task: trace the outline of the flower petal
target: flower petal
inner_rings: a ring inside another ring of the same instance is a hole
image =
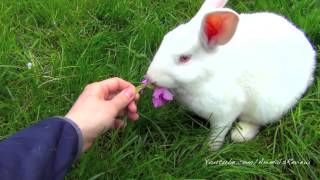
[[[141,81],[142,84],[147,85],[151,82],[150,81],[147,77],[143,77],[145,78]]]
[[[147,85],[148,84],[148,80],[146,79],[144,79],[140,82],[143,84]]]
[[[164,102],[161,98],[154,98],[152,99],[153,105],[155,108],[158,108],[164,105],[165,104],[165,100]]]
[[[164,99],[168,101],[174,100],[173,99],[173,95],[168,89],[164,89],[162,96],[163,98]]]
[[[163,92],[163,88],[156,87],[155,89],[154,87],[153,96],[153,97],[158,98],[160,98],[162,96]]]

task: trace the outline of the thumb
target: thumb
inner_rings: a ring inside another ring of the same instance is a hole
[[[135,96],[135,92],[134,88],[130,87],[125,89],[124,90],[115,96],[111,101],[111,103],[113,103],[118,110],[124,109],[134,98]]]

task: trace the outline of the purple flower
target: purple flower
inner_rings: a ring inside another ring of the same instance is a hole
[[[153,94],[152,101],[155,108],[158,108],[162,106],[168,102],[169,101],[173,100],[173,95],[167,88],[161,87],[157,87],[153,85],[152,84],[150,80],[146,77],[144,77],[144,78],[141,82],[141,86],[140,84],[137,88],[136,86],[136,92],[142,94],[143,94],[145,88],[148,88],[153,89]]]
[[[173,100],[173,95],[167,88],[159,87],[155,87],[153,92],[153,96],[152,101],[155,108],[158,108],[162,106],[169,101]]]

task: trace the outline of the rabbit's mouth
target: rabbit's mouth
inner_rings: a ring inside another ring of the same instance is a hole
[[[146,76],[152,85],[153,85],[157,87],[161,87],[169,89],[175,88],[176,87],[176,83],[173,81],[171,77],[164,75],[160,75],[154,74],[156,75],[150,74],[152,75],[147,74],[147,76]]]

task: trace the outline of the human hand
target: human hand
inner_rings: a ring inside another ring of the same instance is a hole
[[[92,144],[95,138],[105,130],[113,128],[119,128],[125,126],[125,122],[119,118],[122,116],[127,115],[130,120],[136,121],[139,117],[137,111],[137,107],[135,101],[139,100],[139,95],[135,93],[135,87],[128,82],[119,78],[113,78],[98,82],[87,85],[75,103],[70,110],[65,116],[70,119],[76,123],[79,127],[83,135],[84,147],[83,151],[87,150]]]

